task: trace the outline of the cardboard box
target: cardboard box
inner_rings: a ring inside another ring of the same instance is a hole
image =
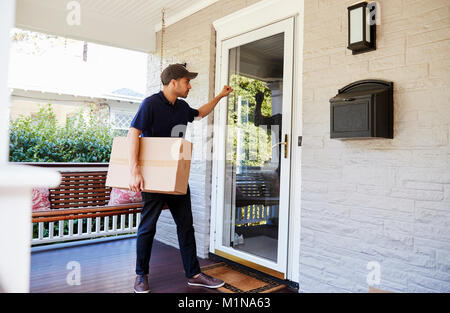
[[[192,154],[192,143],[182,138],[160,137],[140,137],[139,163],[144,180],[144,191],[149,192],[172,194],[179,195],[186,194],[188,184],[190,169],[190,165]],[[129,189],[130,172],[129,167],[127,137],[115,137],[113,143],[106,182],[106,186],[124,189]]]

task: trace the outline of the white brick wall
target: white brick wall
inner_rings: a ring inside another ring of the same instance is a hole
[[[354,1],[306,0],[305,5],[303,100],[302,197],[301,220],[300,290],[307,292],[367,292],[367,262],[376,261],[381,265],[381,284],[374,287],[399,292],[450,292],[450,69],[450,4],[448,0],[415,1],[395,0],[380,0],[382,16],[377,31],[377,51],[354,56],[347,48],[347,9]],[[353,81],[368,78],[394,81],[394,140],[332,140],[329,136],[329,99],[335,95],[338,89]]]
[[[191,81],[192,88],[186,101],[194,108],[198,108],[214,97],[215,42],[215,33],[212,22],[218,19],[259,1],[260,0],[222,0],[168,27],[165,32],[163,56],[165,66],[172,63],[186,63],[189,70],[199,73],[198,77]],[[204,258],[208,256],[209,246],[210,215],[211,205],[211,185],[212,167],[211,160],[212,146],[213,114],[211,113],[208,117],[189,125],[185,139],[191,140],[194,146],[190,180],[191,197],[198,256]],[[169,211],[163,211],[157,225],[156,239],[178,248],[178,243],[175,225]],[[157,35],[157,52],[149,56],[147,93],[151,94],[160,90],[160,31]]]

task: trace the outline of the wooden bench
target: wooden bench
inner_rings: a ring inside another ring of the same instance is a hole
[[[266,174],[255,172],[257,173],[240,174],[236,175],[236,207],[242,207],[250,205],[279,205],[279,184],[275,173],[271,174]]]
[[[50,211],[32,212],[32,223],[45,222],[50,222],[75,219],[110,216],[125,214],[130,214],[140,212],[142,208],[142,202],[119,205],[108,206],[111,189],[110,187],[105,186],[107,171],[64,172],[62,173],[62,180],[60,185],[56,188],[49,190]]]

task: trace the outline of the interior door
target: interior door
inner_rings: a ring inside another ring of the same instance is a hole
[[[223,154],[218,162],[215,253],[224,257],[279,277],[285,277],[287,265],[290,165],[293,52],[293,17],[226,40],[222,42],[220,76],[221,85],[230,84],[234,90],[228,97],[226,105],[221,106],[220,115],[219,153]]]

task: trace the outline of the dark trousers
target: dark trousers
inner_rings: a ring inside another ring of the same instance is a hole
[[[138,228],[136,246],[137,251],[136,266],[136,274],[143,275],[149,273],[149,264],[153,241],[156,231],[156,224],[165,202],[167,204],[177,227],[178,240],[182,259],[186,277],[189,278],[201,272],[196,252],[196,245],[194,233],[190,194],[190,190],[188,185],[187,195],[174,195],[142,192],[143,206],[141,214],[141,220]]]

